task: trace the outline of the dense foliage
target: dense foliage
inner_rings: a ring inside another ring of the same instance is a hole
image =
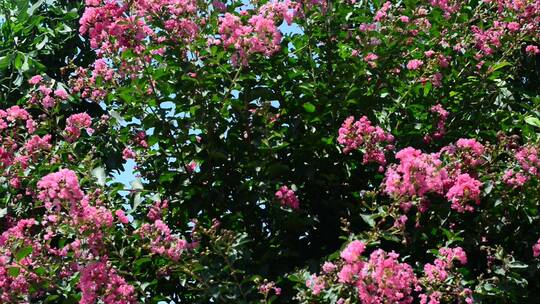
[[[540,295],[540,227],[540,2],[535,0],[411,0],[382,2],[377,0],[272,0],[268,1],[136,0],[36,1],[0,0],[0,303],[533,303]],[[128,186],[115,176],[125,170],[136,174]]]

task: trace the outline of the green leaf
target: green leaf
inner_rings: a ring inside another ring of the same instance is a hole
[[[532,116],[529,116],[524,119],[527,124],[540,128],[540,119],[537,118]]]
[[[504,61],[493,65],[491,68],[491,70],[495,71],[507,66],[511,65],[511,63]]]
[[[30,7],[29,7],[27,11],[28,15],[33,15],[34,11],[39,7],[40,7],[45,0],[40,0],[38,1]]]
[[[33,249],[31,246],[27,246],[27,247],[22,248],[18,250],[15,254],[15,258],[18,262],[19,261],[26,257],[32,253]]]
[[[315,112],[316,108],[312,103],[308,102],[307,102],[303,104],[303,108],[304,108],[306,112],[312,113]]]
[[[16,267],[9,267],[8,270],[8,274],[13,277],[17,277],[20,273],[20,268]]]
[[[360,214],[361,218],[371,227],[373,227],[375,226],[375,222],[372,216],[373,215],[365,214]]]
[[[0,69],[4,69],[10,66],[12,59],[12,54],[8,54],[8,55],[0,57]]]

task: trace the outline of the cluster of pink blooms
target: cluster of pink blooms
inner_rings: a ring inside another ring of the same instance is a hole
[[[227,12],[223,17],[220,18],[219,33],[224,47],[233,47],[236,52],[232,58],[234,64],[247,65],[248,57],[252,54],[258,53],[269,56],[280,50],[280,44],[282,35],[277,26],[272,19],[263,17],[262,15],[256,15],[250,18],[247,25],[244,25],[240,17]]]
[[[107,264],[107,260],[105,257],[104,260],[89,264],[80,270],[80,278],[78,286],[82,293],[80,304],[93,304],[100,300],[105,303],[114,304],[122,304],[137,303],[135,296],[135,288],[126,282],[124,278],[119,275],[116,270]]]
[[[540,178],[540,150],[537,146],[531,145],[527,145],[520,148],[515,154],[516,164],[514,169],[509,169],[505,171],[503,177],[503,181],[508,185],[514,187],[520,187],[522,186],[533,177]]]
[[[387,169],[383,187],[385,192],[399,201],[405,212],[412,206],[412,201],[416,200],[420,201],[419,211],[426,211],[428,201],[426,195],[430,193],[445,196],[451,203],[451,208],[458,212],[473,211],[474,209],[468,202],[480,203],[480,198],[482,182],[461,170],[470,169],[482,163],[481,157],[484,152],[484,147],[474,139],[460,139],[457,144],[445,147],[438,153],[427,154],[410,147],[403,149],[396,154],[399,164],[393,165]],[[441,155],[447,155],[451,158],[458,158],[446,165],[441,159]],[[466,164],[469,168],[462,166]]]
[[[40,250],[41,246],[37,241],[27,237],[27,231],[33,227],[37,222],[33,219],[21,219],[12,227],[3,232],[0,236],[0,302],[5,303],[18,303],[16,295],[25,295],[29,293],[29,289],[32,283],[37,283],[39,280],[38,276],[24,268],[34,264],[33,257]],[[30,246],[33,252],[28,256],[17,262],[14,259],[13,253],[24,246]],[[10,269],[18,269],[16,274],[10,273]]]
[[[92,121],[91,117],[86,113],[77,113],[79,114],[74,114],[70,116],[66,119],[66,129],[65,127],[66,135],[66,140],[72,142],[78,139],[81,135],[81,129],[85,129],[88,135],[93,135],[94,131],[91,127]]]
[[[98,101],[103,98],[106,94],[105,84],[111,82],[117,74],[113,69],[109,67],[107,63],[104,59],[100,58],[95,61],[93,65],[91,65],[91,71],[84,68],[79,68],[75,71],[74,75],[70,80],[71,93],[80,93],[80,96],[94,101]]]
[[[445,124],[449,114],[448,111],[443,108],[441,104],[436,104],[430,108],[430,112],[437,115],[436,131],[432,134],[428,135],[426,135],[424,139],[426,142],[430,142],[433,138],[436,139],[442,138],[446,132],[446,128]]]
[[[280,46],[282,35],[278,27],[278,22],[283,19],[290,25],[297,13],[298,7],[296,3],[289,0],[283,1],[271,1],[261,7],[256,14],[252,15],[245,24],[241,17],[227,12],[224,16],[219,18],[219,30],[220,40],[212,40],[214,44],[221,43],[227,48],[232,47],[236,51],[232,59],[234,64],[247,65],[249,56],[258,53],[266,56],[270,56],[280,50]],[[247,15],[248,11],[242,11],[240,15]]]
[[[411,59],[413,60],[408,61],[407,66],[406,64],[407,69],[412,70],[416,70],[420,69],[420,67],[425,63],[421,60],[415,59]]]
[[[363,158],[363,163],[366,164],[370,162],[374,162],[380,164],[380,171],[386,163],[385,151],[394,149],[392,144],[394,140],[393,135],[384,131],[380,126],[373,126],[366,116],[361,117],[359,120],[355,121],[353,115],[345,120],[339,130],[338,139],[337,138],[338,143],[344,146],[343,152],[348,153],[351,151],[359,149],[364,153]]]
[[[137,15],[141,18],[152,21],[157,15],[161,18],[165,29],[167,34],[156,39],[159,41],[164,38],[170,39],[176,41],[188,42],[193,40],[199,32],[199,26],[196,21],[197,8],[197,1],[193,0],[144,0],[136,2]],[[158,30],[157,34],[161,34]]]
[[[280,201],[281,205],[289,207],[293,209],[298,209],[299,207],[299,201],[294,191],[293,190],[288,188],[288,187],[284,185],[279,188],[279,189],[275,194],[276,199]]]
[[[507,40],[511,42],[516,38],[522,36],[529,35],[538,37],[540,14],[540,3],[537,1],[525,1],[485,0],[484,2],[491,2],[496,3],[499,19],[494,21],[492,25],[486,26],[482,29],[476,26],[471,26],[471,31],[473,35],[476,49],[480,52],[475,57],[480,58],[491,55],[498,49],[504,50],[504,44]],[[530,48],[525,50],[529,54],[533,55],[537,53],[538,48],[530,44]],[[508,22],[504,21],[510,18],[515,21]]]
[[[130,159],[135,159],[137,155],[133,150],[128,147],[127,147],[123,150],[122,155],[123,159],[127,160]]]
[[[467,202],[474,201],[478,206],[480,203],[480,188],[483,183],[469,176],[469,174],[461,174],[456,177],[454,184],[453,184],[446,194],[446,198],[451,202],[451,208],[458,212],[462,213],[466,211],[474,211],[474,207],[468,204]]]
[[[31,134],[35,132],[37,126],[35,122],[32,118],[30,114],[24,109],[23,109],[18,106],[13,106],[5,110],[0,110],[0,131],[1,131],[16,123],[17,121],[24,122],[26,128],[28,133]]]
[[[459,153],[459,157],[462,163],[470,167],[476,167],[484,163],[483,156],[485,152],[485,147],[475,139],[470,139],[460,138],[456,143],[456,153]]]
[[[30,161],[37,161],[38,152],[50,149],[50,142],[51,136],[47,135],[40,137],[35,135],[29,138],[24,137],[25,134],[33,134],[36,130],[37,124],[28,112],[18,106],[14,106],[4,110],[0,110],[0,170],[0,176],[10,179],[10,185],[14,188],[19,188],[20,184],[18,173],[22,173],[28,166]],[[11,166],[10,170],[6,169]]]
[[[92,48],[111,53],[118,50],[127,49],[131,49],[139,46],[140,42],[153,32],[141,19],[133,17],[125,16],[128,10],[128,5],[112,0],[107,0],[103,1],[97,0],[91,0],[86,2],[87,6],[82,17],[79,21],[80,25],[79,31],[81,35],[89,34],[90,44]]]
[[[533,248],[533,256],[535,257],[539,257],[540,255],[540,238],[535,245],[534,243],[532,250]]]
[[[361,241],[356,240],[349,243],[341,253],[341,261],[334,263],[325,261],[320,275],[312,274],[306,281],[306,286],[314,296],[318,296],[327,290],[332,293],[338,290],[346,291],[344,288],[354,288],[361,303],[411,303],[418,301],[423,304],[441,304],[443,294],[438,290],[448,287],[446,296],[451,295],[455,299],[464,298],[467,304],[473,303],[471,289],[446,285],[446,280],[453,274],[454,260],[461,265],[467,264],[467,255],[461,247],[439,249],[439,258],[435,259],[433,264],[425,264],[423,277],[418,278],[409,264],[399,262],[399,255],[394,252],[388,253],[381,249],[374,250],[368,257],[362,256],[367,246]],[[337,303],[345,303],[345,299],[341,298]],[[413,296],[414,292],[418,294],[418,300]]]
[[[310,278],[306,281],[306,287],[310,289],[312,294],[314,295],[318,295],[325,289],[326,285],[323,277],[320,277],[315,274],[312,274]]]
[[[55,106],[59,101],[68,99],[69,95],[64,89],[59,88],[53,91],[50,87],[49,88],[43,80],[43,77],[39,75],[34,75],[29,81],[29,83],[35,86],[39,85],[35,91],[34,91],[29,100],[29,102],[34,104],[39,103],[46,109],[49,109]]]
[[[376,13],[373,20],[376,22],[379,22],[383,20],[387,17],[389,9],[392,7],[392,3],[390,1],[386,1],[383,5]]]
[[[172,234],[171,230],[161,219],[156,219],[152,224],[146,223],[141,226],[135,233],[139,234],[141,237],[149,240],[150,251],[154,254],[165,256],[174,261],[178,261],[185,250],[192,248],[197,245],[188,243],[186,240],[178,236]]]
[[[426,292],[419,295],[421,304],[437,304],[441,303],[442,293],[436,288],[432,290],[431,286],[436,286],[442,284],[448,279],[449,273],[454,267],[454,261],[456,261],[463,265],[467,264],[467,255],[461,247],[457,247],[451,248],[445,247],[439,249],[439,257],[434,260],[433,264],[428,263],[424,265],[424,275],[422,279],[426,287]],[[472,295],[472,291],[467,288],[459,289],[454,291],[450,290],[446,291],[449,293],[455,293],[457,298],[464,296],[465,298],[465,303],[469,304],[473,303]]]
[[[361,256],[365,249],[365,244],[360,241],[353,241],[342,251],[341,256],[343,263],[339,263],[340,267],[327,261],[323,267],[324,272],[323,276],[312,275],[306,282],[306,286],[311,290],[312,294],[317,295],[321,293],[326,287],[325,281],[330,277],[330,284],[343,284],[349,286],[354,286],[362,303],[412,303],[414,299],[411,294],[413,290],[420,291],[417,279],[410,265],[398,262],[399,254],[392,252],[388,253],[380,249],[373,251],[367,260]]]
[[[52,146],[51,143],[52,135],[48,134],[41,137],[39,135],[35,135],[30,138],[25,144],[24,147],[29,155],[34,155],[39,151],[47,151],[51,150]]]
[[[145,132],[144,131],[140,131],[136,133],[136,134],[132,139],[134,143],[145,149],[149,147],[148,143],[147,142],[147,137]]]
[[[442,162],[437,154],[427,154],[411,147],[409,147],[399,151],[395,156],[399,163],[388,168],[386,172],[385,187],[385,192],[395,197],[421,197],[430,192],[442,194],[446,183],[448,179],[448,175],[446,171],[442,166]]]
[[[269,282],[267,282],[260,285],[258,289],[260,293],[267,296],[272,290],[275,294],[276,295],[280,295],[281,293],[281,288],[277,287],[275,282],[271,281]]]
[[[444,13],[444,17],[448,18],[453,14],[460,10],[460,3],[459,1],[447,0],[430,0],[430,4],[435,7],[439,7]]]
[[[43,177],[37,184],[39,190],[38,199],[44,202],[46,208],[50,210],[54,208],[58,210],[62,207],[64,202],[69,204],[66,208],[71,208],[71,205],[79,203],[83,199],[84,194],[80,187],[78,178],[73,170],[66,169],[62,169],[57,172],[51,173]]]
[[[465,253],[461,247],[454,248],[443,248],[439,249],[439,253],[442,258],[435,259],[433,264],[428,263],[424,265],[424,274],[427,279],[431,281],[439,281],[441,282],[446,280],[448,276],[447,270],[453,268],[453,261],[456,260],[460,262],[464,266],[467,262],[467,258]]]

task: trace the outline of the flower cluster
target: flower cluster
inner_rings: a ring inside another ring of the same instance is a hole
[[[505,183],[510,186],[515,187],[520,187],[522,186],[533,177],[540,178],[540,156],[539,152],[540,150],[537,146],[531,145],[526,145],[519,148],[515,153],[515,163],[513,167],[506,170],[502,178]]]
[[[362,303],[407,303],[438,304],[447,301],[451,302],[464,300],[469,304],[473,302],[472,291],[462,285],[461,274],[456,270],[456,265],[464,266],[467,262],[467,255],[461,247],[443,247],[438,250],[438,256],[433,263],[424,264],[423,276],[417,277],[411,265],[399,262],[399,255],[394,252],[387,252],[381,249],[376,249],[367,257],[362,256],[366,247],[362,241],[353,241],[347,245],[341,253],[341,259],[334,263],[325,261],[320,274],[309,274],[306,278],[306,285],[310,295],[309,299],[323,299],[329,297],[340,297],[336,303],[348,303],[353,299]]]
[[[474,207],[466,203],[470,201],[474,201],[477,205],[480,204],[480,188],[483,184],[481,182],[469,176],[469,174],[459,174],[455,180],[455,181],[446,194],[446,198],[451,202],[451,208],[457,211],[462,213],[466,211],[474,211]]]
[[[226,12],[224,16],[219,18],[219,30],[220,40],[210,39],[216,43],[222,43],[225,48],[232,48],[236,51],[232,58],[234,64],[247,65],[249,57],[253,54],[261,54],[265,56],[270,56],[280,50],[280,46],[282,34],[278,28],[278,22],[283,19],[290,25],[297,14],[298,7],[297,4],[288,0],[283,1],[271,1],[260,7],[257,13],[250,16],[246,23],[243,22],[241,17]],[[248,11],[242,11],[240,15],[247,15]]]
[[[182,253],[186,250],[193,247],[195,244],[190,244],[185,240],[177,236],[172,234],[171,229],[161,220],[157,219],[152,224],[146,223],[141,226],[135,233],[139,234],[141,238],[145,238],[149,240],[150,251],[154,254],[158,255],[162,255],[167,257],[174,261],[178,261]]]
[[[394,252],[388,253],[381,249],[377,249],[370,254],[368,259],[361,256],[365,249],[365,244],[360,241],[353,241],[347,245],[341,253],[342,262],[337,265],[327,261],[323,267],[324,273],[319,276],[313,274],[306,281],[306,285],[310,290],[312,294],[316,296],[322,293],[327,287],[331,287],[336,284],[340,284],[354,289],[359,299],[363,303],[412,303],[414,299],[412,295],[413,290],[420,290],[417,279],[410,265],[398,261],[399,255]]]
[[[360,150],[364,153],[363,158],[363,163],[366,164],[370,162],[374,162],[379,164],[382,171],[385,164],[386,164],[385,151],[394,149],[392,143],[394,139],[393,135],[384,131],[381,127],[372,125],[369,119],[365,116],[361,117],[359,120],[355,121],[353,115],[345,120],[339,130],[338,143],[344,146],[343,152],[348,153],[354,150]]]
[[[467,255],[461,247],[455,247],[453,248],[445,247],[438,250],[439,257],[434,260],[433,264],[429,263],[424,265],[424,275],[420,279],[424,287],[424,292],[419,295],[421,304],[438,304],[442,302],[450,296],[454,299],[464,298],[467,304],[473,303],[472,292],[469,288],[463,288],[460,283],[459,274],[454,269],[454,261],[458,261],[461,266],[467,264]]]
[[[449,114],[442,106],[441,104],[436,104],[430,108],[430,112],[437,115],[436,131],[432,134],[428,135],[426,135],[424,139],[426,142],[430,142],[433,139],[439,139],[443,137],[446,132],[446,128],[445,124]]]
[[[104,260],[89,264],[79,271],[81,275],[78,285],[82,293],[80,304],[93,304],[100,300],[104,301],[104,303],[123,303],[121,304],[137,303],[135,296],[135,288],[126,282],[124,278],[119,275],[115,269],[107,265],[107,261],[105,258]]]
[[[279,189],[275,194],[276,199],[280,201],[281,205],[289,207],[293,209],[298,209],[299,207],[299,201],[296,195],[293,190],[284,185],[279,188]]]
[[[270,56],[279,50],[282,35],[273,20],[260,15],[256,15],[250,18],[247,25],[244,25],[240,17],[227,12],[220,20],[219,33],[224,47],[228,48],[231,47],[235,49],[235,53],[232,59],[235,64],[247,65],[248,57],[252,54],[260,53],[266,56]]]
[[[5,231],[0,236],[0,301],[4,303],[14,303],[19,301],[18,295],[22,295],[29,294],[31,285],[39,282],[40,278],[32,271],[28,271],[28,267],[36,263],[34,260],[35,256],[41,251],[42,246],[38,241],[28,237],[28,231],[38,223],[33,219],[21,219],[16,224]],[[12,254],[25,247],[31,250],[30,254],[19,261]]]
[[[23,122],[29,134],[33,134],[36,129],[36,124],[29,113],[24,109],[18,106],[13,106],[5,110],[0,110],[0,131],[6,129],[10,126],[13,126],[18,121]]]
[[[48,174],[41,179],[37,184],[39,190],[38,199],[44,202],[47,209],[51,209],[56,208],[57,210],[61,208],[64,202],[70,204],[65,208],[69,208],[73,205],[78,203],[83,199],[84,195],[80,187],[78,179],[76,175],[72,170],[66,169],[62,169],[57,172]]]
[[[396,154],[399,164],[393,165],[387,169],[383,187],[385,192],[400,202],[403,210],[408,211],[413,201],[418,200],[422,203],[419,208],[421,212],[425,211],[428,202],[427,193],[436,194],[446,197],[451,203],[450,207],[460,213],[475,210],[468,203],[472,201],[479,205],[480,201],[480,189],[483,183],[464,171],[482,164],[482,156],[485,150],[483,146],[474,139],[460,139],[456,144],[444,147],[437,153],[427,154],[411,147],[403,149]],[[451,161],[447,163],[443,162],[442,156],[448,156]]]
[[[268,282],[265,279],[265,282],[259,286],[258,291],[262,294],[267,298],[271,291],[273,291],[275,295],[280,295],[281,293],[281,288],[276,286],[276,283],[272,281]]]
[[[536,244],[534,244],[532,248],[533,250],[533,256],[535,257],[539,257],[540,255],[540,239],[539,239]]]
[[[43,77],[39,75],[34,75],[28,82],[36,87],[28,102],[35,104],[39,103],[46,109],[52,108],[60,101],[68,99],[69,96],[65,89],[59,88],[55,90],[51,89],[48,85],[43,79]]]
[[[86,113],[77,113],[79,114],[74,114],[67,118],[65,132],[66,130],[66,140],[72,142],[78,139],[81,135],[81,129],[85,129],[88,134],[92,135],[94,131],[91,127],[92,121],[90,116]]]

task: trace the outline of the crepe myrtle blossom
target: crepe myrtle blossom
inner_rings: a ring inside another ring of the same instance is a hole
[[[535,257],[539,257],[540,255],[540,240],[539,238],[535,245],[534,243],[532,248],[533,250],[533,256]]]
[[[90,135],[94,134],[94,129],[91,128],[92,121],[90,116],[86,113],[77,113],[79,114],[74,114],[68,117],[66,121],[66,126],[65,130],[66,134],[66,140],[72,142],[78,139],[81,135],[81,131],[82,129],[86,130],[87,134]]]
[[[346,154],[354,150],[361,150],[363,153],[363,164],[374,162],[380,165],[380,171],[384,170],[383,167],[386,163],[385,151],[393,150],[394,135],[386,132],[379,126],[373,126],[370,120],[365,116],[361,117],[359,120],[355,121],[353,116],[349,116],[342,124],[338,132],[338,143],[344,147],[342,151]]]
[[[299,207],[299,201],[294,191],[293,190],[288,188],[288,187],[284,185],[279,188],[279,189],[275,194],[276,199],[281,203],[281,205],[289,207],[293,209],[298,209]]]

